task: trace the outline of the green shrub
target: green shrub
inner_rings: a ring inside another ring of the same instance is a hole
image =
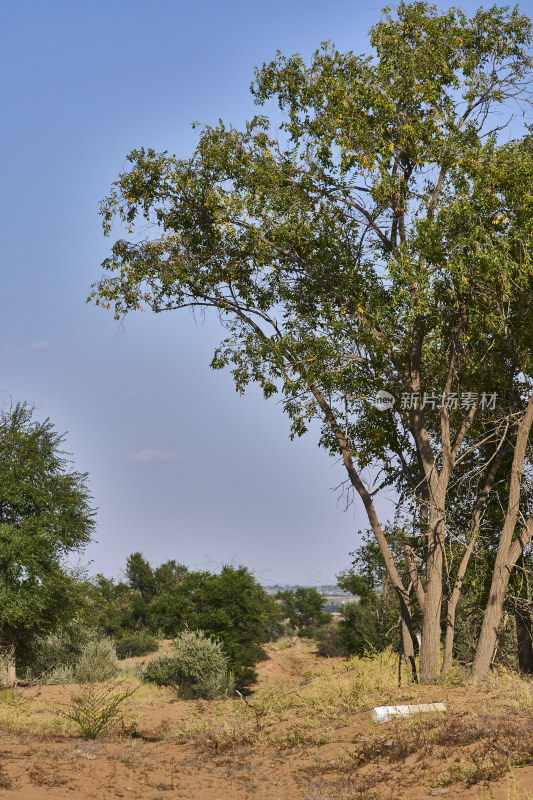
[[[179,666],[176,658],[169,656],[160,656],[150,660],[141,673],[141,679],[145,682],[155,683],[156,685],[177,688],[179,681]]]
[[[86,644],[75,667],[75,674],[76,680],[80,683],[88,683],[105,681],[116,676],[119,670],[118,661],[114,643],[109,639],[103,639],[99,641],[93,641]]]
[[[61,628],[52,634],[30,638],[27,642],[19,644],[17,648],[17,674],[24,680],[32,681],[37,680],[43,683],[67,683],[75,681],[74,672],[75,667],[81,656],[84,647],[96,638],[95,631],[80,624],[75,624]]]
[[[79,726],[81,737],[85,739],[94,739],[104,730],[119,719],[121,712],[120,707],[125,699],[130,697],[135,692],[135,688],[125,688],[119,682],[102,687],[97,687],[93,685],[86,686],[80,694],[72,697],[70,708],[61,714],[65,717],[73,721]]]
[[[344,639],[342,629],[339,623],[331,623],[318,629],[315,639],[318,655],[330,658],[338,656],[348,656],[349,650]]]
[[[158,642],[156,638],[144,632],[135,632],[123,636],[115,641],[116,654],[119,659],[124,659],[137,656],[141,656],[158,650]]]
[[[48,670],[39,680],[42,683],[49,685],[56,685],[77,683],[75,667],[68,665],[61,665],[61,664]]]
[[[382,652],[390,646],[397,651],[399,646],[398,604],[395,597],[375,594],[367,600],[359,602],[346,603],[341,613],[341,619],[339,626],[343,645],[347,653],[362,657]]]
[[[312,587],[299,587],[295,590],[286,590],[278,592],[275,597],[280,603],[282,616],[288,620],[290,626],[297,631],[298,635],[314,639],[314,629],[327,624],[332,620],[332,615],[322,610],[325,603],[325,597]]]
[[[177,637],[173,645],[174,655],[156,658],[149,662],[142,675],[144,681],[177,688],[180,697],[188,699],[198,698],[213,699],[219,698],[232,692],[234,687],[234,677],[228,670],[228,660],[222,649],[220,643],[208,637],[201,631],[186,632]]]

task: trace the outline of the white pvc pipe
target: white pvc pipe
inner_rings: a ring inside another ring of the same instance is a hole
[[[398,717],[407,717],[420,713],[437,711],[438,712],[443,712],[447,710],[443,703],[429,703],[425,704],[407,705],[387,706],[375,707],[372,713],[372,717],[375,722],[385,722]]]

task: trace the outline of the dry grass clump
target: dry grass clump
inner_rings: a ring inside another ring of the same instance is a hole
[[[363,658],[353,657],[347,662],[335,662],[325,665],[299,693],[301,703],[311,711],[327,717],[337,717],[341,714],[347,714],[369,709],[378,703],[382,703],[383,697],[389,697],[398,695],[397,674],[398,655],[387,651],[376,656]]]
[[[194,744],[197,748],[203,751],[212,751],[217,753],[233,751],[254,746],[263,746],[264,742],[252,720],[240,717],[236,712],[225,717],[219,717],[195,718],[181,728],[174,728],[169,734],[181,741]]]
[[[465,772],[460,781],[472,783],[504,774],[510,766],[533,762],[533,720],[517,722],[497,716],[481,716],[465,715],[460,717],[402,720],[388,725],[385,733],[356,741],[356,749],[351,758],[356,766],[373,762],[390,763],[402,761],[415,752],[421,758],[435,758],[446,761],[446,767],[435,776],[430,785],[441,786],[456,782],[458,773]],[[464,777],[471,773],[472,779]]]
[[[379,725],[354,741],[355,748],[349,755],[324,761],[305,770],[310,779],[308,797],[317,799],[338,798],[381,797],[380,792],[390,785],[391,780],[399,780],[404,768],[411,779],[415,774],[417,783],[436,789],[458,784],[469,786],[499,779],[515,767],[533,763],[533,718],[513,719],[497,713],[491,715],[477,715],[471,712],[458,714],[395,720],[383,726]]]
[[[523,677],[518,673],[505,668],[505,667],[498,666],[493,669],[485,683],[484,688],[488,689],[499,704],[508,710],[512,713],[524,713],[529,714],[533,712],[533,682],[531,678],[527,679]]]

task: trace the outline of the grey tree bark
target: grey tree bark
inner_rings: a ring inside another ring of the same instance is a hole
[[[505,519],[496,556],[488,601],[484,614],[482,628],[472,668],[473,678],[485,679],[489,671],[503,611],[503,606],[512,570],[533,535],[533,514],[517,529],[524,460],[533,421],[533,394],[518,427],[512,464],[509,494]]]

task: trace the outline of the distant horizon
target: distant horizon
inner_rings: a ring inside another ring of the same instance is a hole
[[[341,594],[352,595],[339,587],[335,580],[320,582],[314,582],[304,583],[296,581],[278,582],[269,583],[266,579],[261,579],[256,575],[257,571],[247,567],[258,583],[266,589],[279,589],[283,590],[301,588],[311,588],[336,589]],[[131,553],[128,553],[124,560],[123,566],[113,576],[101,570],[94,571],[91,567],[90,563],[84,563],[81,559],[74,563],[67,562],[70,568],[85,574],[89,580],[100,574],[107,578],[118,582],[126,579],[125,571],[126,561]],[[237,568],[245,565],[237,563],[231,564],[219,564],[214,568],[209,568],[206,563],[194,566],[184,564],[189,571],[204,571],[216,573],[220,571],[224,566],[232,566]],[[153,562],[149,559],[150,566],[154,569],[172,558],[172,556],[157,563]],[[140,551],[142,555],[146,558],[145,554]]]

